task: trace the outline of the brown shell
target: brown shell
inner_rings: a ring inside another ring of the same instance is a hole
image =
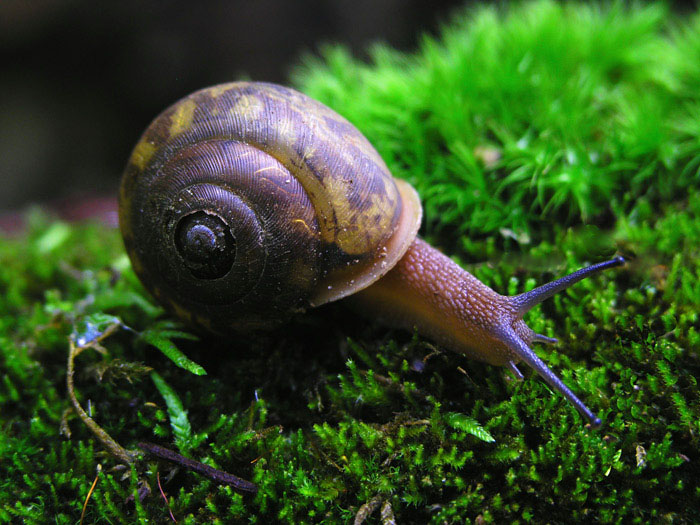
[[[242,82],[220,85],[198,91],[173,105],[154,120],[137,144],[126,167],[120,191],[120,227],[135,270],[146,287],[181,317],[216,331],[243,330],[266,327],[286,318],[290,312],[336,300],[371,284],[393,267],[414,239],[420,222],[421,210],[417,194],[407,183],[393,178],[377,152],[353,125],[325,106],[294,90],[271,84]],[[222,276],[199,278],[185,265],[175,232],[185,217],[211,216],[229,227],[234,251],[230,268]]]

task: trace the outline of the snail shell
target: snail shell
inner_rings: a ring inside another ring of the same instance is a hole
[[[126,168],[119,194],[120,227],[133,267],[144,285],[164,304],[191,323],[216,332],[241,331],[271,327],[304,308],[337,300],[371,285],[395,265],[415,238],[421,219],[420,199],[410,185],[392,177],[378,153],[354,126],[327,107],[294,90],[272,84],[237,82],[200,90],[174,104],[153,121],[135,147]]]

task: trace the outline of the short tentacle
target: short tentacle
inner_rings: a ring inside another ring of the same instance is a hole
[[[532,341],[535,342],[543,343],[548,344],[554,344],[558,343],[558,339],[549,337],[542,334],[535,333],[533,336]]]
[[[521,372],[517,367],[516,363],[512,360],[507,362],[507,366],[511,372],[515,377],[517,381],[521,381],[525,378]]]
[[[532,368],[555,390],[562,394],[567,400],[573,404],[576,408],[589,422],[592,427],[596,428],[600,426],[602,422],[561,380],[529,347],[525,342],[521,340],[515,332],[510,327],[502,327],[497,331],[497,335],[501,341],[521,359]],[[508,366],[512,371],[514,364],[512,367],[513,361],[508,361]]]

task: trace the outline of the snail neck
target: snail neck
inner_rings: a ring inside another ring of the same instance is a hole
[[[509,350],[493,336],[493,328],[504,318],[513,319],[516,311],[506,296],[501,296],[443,254],[421,239],[416,238],[400,261],[380,280],[350,298],[363,312],[367,312],[389,325],[410,330],[417,329],[421,334],[454,351],[496,365],[504,365],[511,359]]]

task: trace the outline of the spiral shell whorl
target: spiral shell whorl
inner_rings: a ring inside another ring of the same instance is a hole
[[[373,281],[402,254],[415,233],[421,212],[414,191],[398,187],[377,152],[350,123],[323,105],[295,91],[275,85],[255,83],[231,83],[199,91],[170,107],[151,124],[134,150],[126,169],[120,193],[120,223],[126,246],[138,275],[150,290],[188,320],[218,331],[264,327],[283,319],[292,311],[340,298]],[[200,266],[198,253],[181,245],[186,241],[217,256],[216,264]],[[391,239],[408,215],[409,231],[400,233],[407,241]],[[402,195],[409,200],[409,213],[402,212]]]

